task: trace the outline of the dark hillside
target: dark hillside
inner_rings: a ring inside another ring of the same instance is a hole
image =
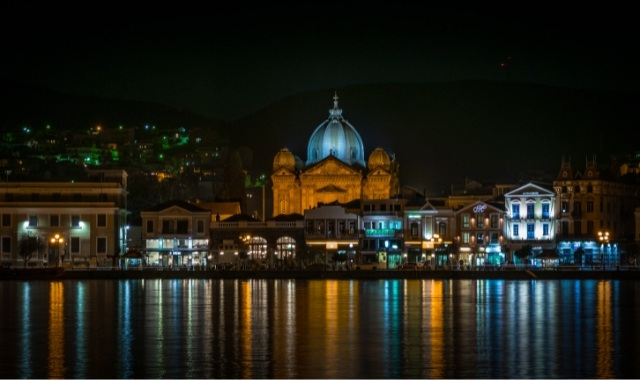
[[[134,128],[146,125],[153,125],[163,129],[169,129],[181,127],[190,128],[211,128],[225,130],[226,122],[215,120],[201,116],[187,110],[178,110],[162,104],[138,102],[96,97],[84,97],[71,94],[62,93],[42,87],[9,81],[1,81],[0,86],[0,129],[7,130],[27,126],[35,127],[50,124],[58,126],[62,129],[77,131],[84,131],[99,124],[110,129],[121,125]]]
[[[306,144],[314,129],[329,116],[328,111],[333,105],[333,94],[337,91],[343,115],[360,133],[364,141],[366,156],[378,145],[397,155],[400,164],[403,184],[432,193],[448,189],[451,182],[466,177],[481,180],[518,178],[542,171],[555,176],[560,167],[562,157],[570,158],[576,167],[583,166],[586,157],[596,155],[599,163],[607,162],[611,154],[630,153],[640,149],[640,96],[635,94],[580,90],[527,84],[492,82],[458,82],[435,84],[396,84],[360,85],[301,94],[281,100],[248,117],[237,122],[239,129],[250,131],[241,136],[244,143],[255,148],[255,161],[269,171],[276,152],[284,146],[303,159],[307,159]]]
[[[231,123],[211,119],[183,110],[177,110],[165,105],[100,98],[87,98],[9,82],[1,82],[0,87],[0,129],[7,130],[23,126],[63,125],[62,129],[83,130],[96,125],[138,127],[151,123],[161,129],[184,128],[209,128],[223,137],[229,137],[232,145],[244,145],[254,150],[252,169],[270,174],[273,158],[280,148],[286,147],[306,161],[306,144],[314,129],[329,116],[328,110],[333,107],[333,94],[337,92],[343,115],[359,132],[364,140],[366,156],[379,146],[396,155],[400,164],[402,184],[432,193],[448,190],[451,183],[465,177],[477,180],[494,180],[529,179],[532,172],[555,175],[559,169],[563,156],[571,159],[575,167],[582,167],[586,157],[597,156],[598,164],[606,164],[611,154],[640,152],[640,98],[639,94],[581,90],[528,84],[497,82],[466,82],[419,84],[385,84],[357,85],[298,94],[278,101],[249,116]]]

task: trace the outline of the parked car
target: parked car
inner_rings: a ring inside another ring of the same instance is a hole
[[[367,262],[369,263],[357,264],[354,265],[356,271],[357,270],[377,270],[379,265],[377,263]]]

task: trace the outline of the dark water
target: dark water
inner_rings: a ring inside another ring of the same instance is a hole
[[[635,378],[640,377],[640,281],[556,280],[166,280],[125,280],[1,281],[0,336],[0,378]]]

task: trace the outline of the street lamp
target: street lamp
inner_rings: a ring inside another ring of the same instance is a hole
[[[246,259],[248,255],[249,251],[247,248],[248,247],[251,240],[251,235],[247,233],[248,234],[240,235],[239,238],[243,244],[243,248],[244,248],[241,252],[240,259],[241,257],[242,263],[243,270],[246,264]]]
[[[55,246],[55,250],[56,256],[55,254],[57,265],[57,266],[61,266],[61,264],[63,261],[63,257],[61,257],[60,252],[60,245],[64,242],[64,238],[58,234],[55,234],[50,240],[52,247]]]
[[[437,234],[433,234],[431,239],[430,240],[432,244],[433,248],[433,252],[432,256],[435,260],[436,256],[435,254],[437,246],[436,248],[436,246],[441,244],[442,242],[442,238],[436,233]],[[434,268],[437,268],[437,262],[434,262]]]
[[[599,231],[598,234],[598,239],[600,243],[600,256],[603,270],[605,269],[604,252],[605,246],[607,246],[609,242],[609,232],[605,231]]]

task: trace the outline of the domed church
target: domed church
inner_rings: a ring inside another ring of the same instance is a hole
[[[272,175],[273,191],[273,216],[296,213],[303,214],[305,210],[315,208],[320,203],[346,203],[359,199],[388,199],[399,194],[398,165],[396,160],[379,147],[373,150],[366,162],[363,142],[359,133],[342,115],[342,111],[338,106],[338,97],[336,93],[333,108],[329,110],[329,118],[320,124],[311,135],[308,144],[306,161],[301,160],[285,147],[280,150],[274,158]]]

